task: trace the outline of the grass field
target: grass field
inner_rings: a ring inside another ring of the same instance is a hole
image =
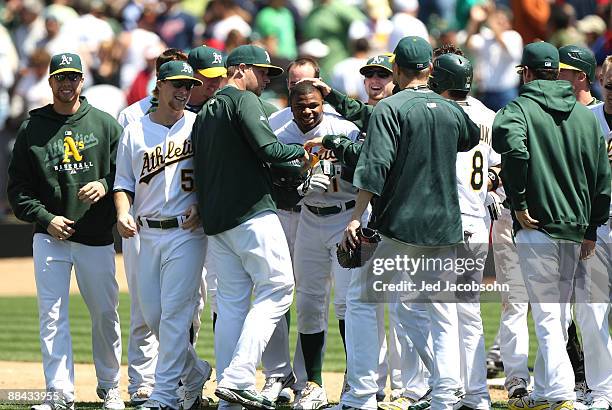
[[[4,330],[0,334],[0,360],[41,362],[39,339],[37,304],[35,297],[1,297],[0,302],[0,328]],[[74,359],[76,363],[92,363],[91,348],[91,324],[86,307],[80,295],[70,295],[70,323],[73,342]],[[345,372],[345,357],[333,309],[330,312],[330,324],[329,337],[323,370],[333,372]],[[198,355],[214,364],[212,324],[207,306],[203,315],[203,324],[197,344]],[[482,312],[487,348],[491,344],[496,334],[499,321],[500,305],[495,303],[482,303]],[[129,296],[121,293],[119,309],[122,330],[123,352],[122,364],[127,364],[127,344],[129,317]],[[532,365],[536,347],[532,324],[530,319],[530,365]],[[290,338],[291,347],[296,345],[295,319],[293,319]],[[99,404],[85,403],[77,408],[98,408]],[[17,407],[0,404],[0,409],[25,409],[25,406]],[[496,404],[495,408],[503,408],[504,404]],[[294,308],[292,308],[292,318],[296,317]]]

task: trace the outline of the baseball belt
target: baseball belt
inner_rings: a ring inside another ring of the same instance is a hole
[[[310,211],[314,214],[321,216],[327,216],[340,213],[344,210],[348,210],[353,208],[356,203],[353,199],[343,204],[345,206],[318,207],[307,205],[305,205],[308,209]]]
[[[150,228],[166,230],[164,229],[170,229],[177,228],[183,223],[185,218],[182,216],[172,218],[164,219],[159,219],[141,218],[140,215],[137,219],[137,223],[142,226]]]

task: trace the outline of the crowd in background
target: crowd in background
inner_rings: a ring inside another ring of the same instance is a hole
[[[519,80],[515,67],[520,61],[523,45],[539,39],[548,41],[558,47],[569,44],[588,46],[594,52],[599,66],[612,51],[611,0],[253,0],[7,0],[0,5],[0,152],[0,219],[9,211],[5,199],[7,162],[16,130],[29,111],[52,102],[51,90],[47,83],[50,56],[62,52],[77,52],[83,59],[85,74],[84,94],[93,105],[116,116],[124,107],[148,95],[155,85],[155,58],[166,48],[188,49],[204,44],[229,52],[237,46],[250,43],[260,44],[269,51],[273,64],[284,67],[299,56],[309,56],[320,62],[321,77],[336,89],[356,98],[367,100],[359,68],[373,55],[392,51],[401,37],[416,35],[425,38],[434,46],[450,43],[460,46],[475,64],[475,95],[495,111],[517,96]],[[286,105],[286,84],[282,77],[270,83],[263,97],[280,107]],[[598,84],[594,84],[594,95],[600,95]]]

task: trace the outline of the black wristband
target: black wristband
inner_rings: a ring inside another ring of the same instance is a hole
[[[492,189],[490,190],[494,191],[499,187],[500,183],[499,176],[497,172],[494,169],[490,168],[488,170],[488,177],[489,179],[492,183]]]

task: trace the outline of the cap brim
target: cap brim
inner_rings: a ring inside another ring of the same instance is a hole
[[[196,78],[190,76],[182,75],[174,75],[176,76],[172,76],[164,78],[162,81],[169,80],[189,80],[194,82],[198,84],[198,85],[202,85],[203,83],[202,81]]]
[[[52,75],[58,74],[64,72],[76,72],[82,74],[84,73],[80,70],[75,68],[63,68],[54,71],[49,74],[49,76],[54,76]]]
[[[389,68],[383,65],[374,64],[370,64],[365,66],[364,66],[358,71],[363,75],[370,68],[384,68],[382,69],[389,71],[390,73],[394,72]]]
[[[208,78],[225,77],[227,73],[227,69],[224,67],[209,67],[211,68],[201,69],[196,71],[203,76]]]
[[[563,63],[559,63],[559,68],[562,69],[567,69],[577,71],[583,71],[579,69],[570,65]]]
[[[275,66],[267,64],[252,64],[255,66],[261,67],[268,68],[268,76],[271,77],[276,77],[281,75],[284,71],[282,68]]]

